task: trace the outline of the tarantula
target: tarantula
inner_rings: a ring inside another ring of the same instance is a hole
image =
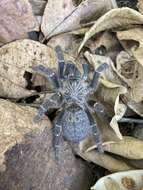
[[[63,53],[59,45],[54,49],[57,55],[58,63],[58,71],[56,72],[49,68],[45,68],[44,66],[40,65],[33,68],[38,74],[44,75],[53,87],[54,94],[49,99],[45,99],[43,104],[41,105],[35,118],[36,122],[42,119],[47,111],[51,108],[60,109],[55,119],[54,124],[53,136],[54,136],[53,141],[56,159],[59,159],[59,155],[61,143],[63,138],[68,141],[75,142],[73,143],[78,143],[85,138],[91,134],[93,134],[98,149],[101,153],[103,151],[101,134],[98,127],[95,119],[92,114],[93,109],[88,103],[89,96],[96,91],[98,85],[98,81],[101,73],[108,67],[106,63],[100,65],[94,72],[92,80],[89,79],[89,70],[90,72],[89,64],[82,64],[83,70],[83,74],[79,71],[75,64],[68,60],[65,64]]]

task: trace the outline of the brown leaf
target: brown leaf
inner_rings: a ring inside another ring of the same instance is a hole
[[[92,162],[113,172],[120,171],[129,170],[133,169],[132,167],[127,164],[122,160],[119,160],[105,153],[103,154],[102,154],[97,151],[93,150],[89,152],[80,153],[80,156],[84,159],[90,162]]]
[[[143,159],[143,151],[142,153],[143,145],[143,141],[137,139],[133,137],[124,136],[123,139],[123,140],[110,144],[106,144],[104,147],[105,151],[116,154],[129,159]]]
[[[118,39],[122,42],[123,40],[123,43],[128,43],[126,44],[125,45],[125,49],[126,47],[128,51],[132,51],[131,52],[138,62],[143,66],[142,56],[143,48],[143,29],[140,27],[136,28],[135,28],[123,31],[118,31],[117,34]],[[134,42],[136,43],[133,43]]]
[[[106,190],[112,190],[110,189],[115,190],[120,190],[120,186],[119,185],[116,181],[111,178],[107,178],[105,182],[104,180],[104,183]]]
[[[90,186],[89,175],[92,179],[92,175],[88,168],[86,164],[79,159],[76,159],[68,143],[64,141],[61,146],[62,155],[60,155],[61,161],[60,170],[59,166],[55,160],[55,155],[53,150],[52,127],[51,123],[47,117],[44,117],[42,121],[38,125],[32,120],[37,112],[37,110],[28,106],[20,106],[5,100],[0,100],[0,123],[1,121],[0,130],[0,170],[1,174],[0,181],[0,189],[15,190],[24,190],[34,187],[35,190],[42,190],[46,189],[63,190],[75,189],[76,190],[81,188],[85,190],[89,189]]]
[[[143,117],[143,103],[141,102],[135,102],[134,100],[130,100],[130,97],[127,102],[128,107],[134,111],[136,113],[142,117]]]
[[[143,1],[142,0],[138,0],[138,2],[137,6],[140,13],[143,14]]]
[[[100,85],[98,90],[95,93],[95,97],[97,97],[97,100],[104,104],[107,109],[110,115],[114,111],[114,115],[112,115],[112,119],[110,124],[119,138],[122,138],[122,136],[119,130],[118,124],[117,121],[121,119],[125,113],[126,109],[126,105],[120,102],[120,98],[119,100],[120,95],[125,94],[127,91],[127,89],[119,83],[121,83],[121,82],[114,73],[115,69],[113,70],[114,65],[111,59],[105,56],[93,55],[87,52],[86,51],[85,55],[88,60],[94,67],[96,69],[97,66],[105,62],[109,65],[109,67],[104,73],[105,79],[101,80],[101,85]],[[109,110],[111,110],[111,113],[110,112]]]
[[[143,15],[142,15],[138,12],[132,9],[125,7],[127,8],[117,8],[109,11],[98,19],[97,21],[90,29],[85,35],[84,39],[81,44],[79,48],[78,52],[80,52],[83,46],[84,46],[88,39],[89,39],[94,35],[98,34],[98,33],[106,30],[115,29],[117,30],[129,28],[133,27],[134,25],[143,24]]]
[[[113,62],[114,60],[115,62],[115,59],[117,55],[120,51],[121,48],[118,40],[114,33],[108,32],[110,31],[106,31],[104,32],[99,35],[98,34],[95,40],[93,39],[89,40],[87,44],[86,43],[86,47],[90,48],[90,51],[94,53],[98,50],[98,47],[102,52],[102,48],[103,50],[104,55],[111,58]],[[89,27],[85,29],[88,30],[84,32],[87,32],[89,29]]]
[[[27,84],[28,84],[26,79],[24,78],[25,72],[32,73],[32,67],[41,64],[51,67],[56,67],[56,58],[54,50],[38,42],[32,41],[33,40],[28,40],[24,39],[26,40],[19,40],[8,44],[0,48],[0,58],[1,56],[0,63],[0,96],[2,97],[17,98],[21,98],[32,94],[32,92],[26,89]]]
[[[27,33],[31,31],[37,30],[36,28],[38,25],[36,20],[32,12],[31,6],[28,0],[1,0],[0,3],[0,41],[5,43],[13,40],[22,38],[27,36]]]
[[[143,71],[143,35],[143,29],[141,28],[135,28],[133,29],[132,29],[120,32],[117,32],[117,35],[120,41],[121,39],[122,43],[124,43],[126,47],[131,54],[135,60],[134,62],[135,66],[133,71],[132,80],[132,85],[129,87],[131,87],[130,92],[131,99],[137,102],[139,102],[143,100],[143,79],[142,75]],[[132,43],[133,41],[137,43]]]
[[[135,72],[135,68],[137,63],[136,62],[132,56],[126,52],[125,51],[121,51],[117,56],[116,61],[117,73],[119,77],[120,75],[120,79],[121,77],[123,81],[130,87],[132,86],[134,81],[132,80]]]
[[[104,177],[103,177],[97,181],[95,185],[90,189],[94,190],[121,190],[126,189],[130,190],[137,189],[141,189],[142,185],[143,185],[142,180],[142,178],[143,170],[131,170],[133,171],[128,171],[120,172],[108,175]]]
[[[11,148],[17,143],[21,143],[24,139],[24,135],[39,130],[39,134],[40,132],[40,130],[46,126],[51,126],[50,121],[45,117],[42,121],[40,125],[34,123],[33,119],[36,114],[37,110],[33,108],[31,108],[27,106],[25,107],[19,106],[15,104],[5,100],[0,99],[0,124],[1,122],[0,129],[0,169],[4,169],[4,159],[5,155],[4,154],[7,150]]]
[[[101,1],[97,0],[88,0],[81,2],[81,4],[77,7],[74,6],[72,0],[65,1],[65,0],[60,1],[58,0],[54,1],[50,0],[47,4],[44,14],[42,24],[42,31],[47,38],[49,38],[55,35],[65,32],[71,31],[76,29],[79,28],[81,23],[89,21],[94,20],[112,8],[116,6],[116,3],[113,1],[107,0],[109,1],[104,2],[104,0]]]

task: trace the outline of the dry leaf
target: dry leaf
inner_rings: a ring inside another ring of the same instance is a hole
[[[115,190],[120,190],[120,186],[119,185],[116,181],[109,177],[105,180],[107,181],[104,181],[104,185],[107,190],[112,190],[110,189]]]
[[[83,46],[84,46],[88,39],[89,39],[94,35],[98,34],[100,32],[107,30],[113,29],[117,29],[117,30],[130,28],[134,26],[135,25],[143,24],[143,15],[142,15],[138,12],[132,9],[125,7],[127,8],[117,8],[109,11],[97,20],[97,21],[90,29],[85,35],[84,39],[81,44],[79,48],[78,52],[80,52]]]
[[[140,26],[140,28],[135,28],[123,31],[117,32],[117,36],[120,41],[127,42],[127,46],[126,47],[128,51],[130,51],[137,61],[143,66],[142,56],[143,48],[143,30]],[[137,43],[132,43],[132,41],[136,42]]]
[[[140,13],[143,14],[143,1],[142,0],[138,0],[138,2],[137,6]]]
[[[114,114],[110,123],[110,125],[113,129],[119,138],[122,139],[122,136],[119,130],[119,129],[117,121],[121,119],[125,113],[126,111],[126,105],[120,102],[120,98],[119,100],[120,95],[125,94],[127,91],[127,89],[120,85],[116,84],[106,81],[102,82],[103,86],[98,90],[97,94],[96,94],[98,98],[101,102],[101,103],[105,104],[105,107],[107,104],[107,109],[109,106],[113,106],[111,107],[114,108]],[[103,87],[104,85],[104,89]],[[111,111],[111,108],[110,109]]]
[[[26,89],[27,83],[26,79],[24,77],[27,71],[28,73],[32,73],[32,67],[36,65],[42,64],[46,66],[52,67],[56,67],[56,58],[54,50],[38,42],[37,42],[30,40],[19,40],[8,44],[4,46],[0,49],[0,96],[2,97],[17,98],[21,98],[32,94],[32,92]]]
[[[29,189],[34,186],[34,190],[45,189],[54,189],[56,190],[61,189],[65,190],[72,189],[79,189],[79,187],[84,190],[89,189],[89,176],[92,177],[92,175],[87,166],[80,159],[76,159],[68,143],[64,141],[62,144],[63,151],[61,157],[62,162],[59,170],[59,166],[55,160],[54,153],[52,146],[53,145],[52,136],[51,123],[47,117],[44,117],[42,121],[38,124],[32,121],[38,110],[32,108],[28,106],[20,106],[9,101],[4,100],[0,100],[0,123],[1,121],[0,130],[0,168],[1,172],[0,183],[0,189],[19,190]]]
[[[143,35],[143,29],[141,28],[134,28],[136,29],[131,29],[126,31],[118,32],[117,33],[118,38],[123,42],[121,43],[125,43],[128,45],[126,46],[136,61],[137,62],[134,61],[135,64],[136,62],[135,66],[132,78],[132,86],[129,87],[131,87],[130,92],[131,99],[137,102],[139,102],[143,100],[143,81],[142,77],[143,69],[143,49],[143,39],[142,41]],[[132,40],[136,42],[138,43],[136,44],[134,44],[131,42]]]
[[[133,77],[135,70],[136,62],[133,57],[126,52],[125,51],[121,51],[117,56],[116,61],[117,72],[118,76],[120,76],[125,83],[127,83],[127,84],[130,88],[133,84]]]
[[[124,136],[122,140],[111,144],[106,144],[104,147],[105,151],[116,154],[129,159],[143,159],[143,141],[137,139],[133,137]]]
[[[54,1],[50,0],[47,4],[44,14],[42,24],[42,31],[47,38],[49,38],[55,35],[65,32],[71,31],[79,28],[81,23],[84,22],[90,21],[94,19],[94,20],[109,10],[114,7],[116,7],[115,1],[108,0],[105,4],[105,0],[88,0],[81,2],[81,4],[77,7],[74,6],[72,0],[65,1],[65,0],[60,1],[58,0]],[[64,22],[62,21],[65,20]]]
[[[128,171],[116,173],[103,177],[97,181],[95,185],[90,189],[95,190],[123,190],[128,189],[137,190],[141,190],[143,186],[143,182],[142,180],[143,174],[143,170],[131,170],[133,171]]]
[[[77,151],[80,156],[84,159],[90,162],[92,162],[105,168],[113,172],[118,171],[122,171],[128,169],[126,170],[132,169],[132,167],[124,162],[121,158],[119,159],[118,157],[114,157],[114,153],[113,155],[110,155],[105,152],[104,153],[104,154],[99,153],[96,149],[97,147],[94,140],[90,137],[80,142],[78,151]],[[120,142],[119,140],[113,131],[109,126],[109,122],[103,117],[97,118],[97,122],[100,127],[102,134],[103,143],[103,147],[114,146],[114,143],[116,146],[116,143]],[[117,149],[118,154],[120,154],[120,150],[119,148],[119,153]],[[106,149],[105,150],[106,152]]]
[[[141,162],[142,158],[143,160],[143,155],[142,151],[143,147],[143,141],[133,137],[125,136],[124,136],[122,140],[111,141],[112,139],[112,137],[109,138],[107,142],[103,142],[103,146],[105,151],[111,153],[112,153],[112,157],[114,158],[113,154],[114,155],[118,155],[127,159],[127,163],[130,164],[130,163],[134,166],[135,164],[133,165],[133,161],[137,161],[137,160]],[[97,147],[98,146],[89,139],[86,139],[80,143],[80,153],[81,151],[83,155],[92,151],[96,149]],[[111,135],[111,132],[110,134],[108,129],[107,132],[108,133]],[[128,160],[129,158],[129,161],[132,160],[132,162],[128,162]],[[139,168],[142,168],[142,165],[140,165]],[[104,138],[104,132],[103,134],[103,140]],[[106,165],[105,167],[107,167]]]
[[[28,0],[17,0],[19,1],[11,0],[1,0],[0,3],[0,42],[8,42],[13,40],[22,38],[26,37],[27,33],[31,31],[37,30],[38,24],[32,12],[31,6]]]
[[[24,139],[24,135],[36,131],[40,134],[40,130],[41,132],[45,126],[51,126],[50,121],[45,117],[42,121],[40,125],[34,123],[33,119],[36,114],[37,110],[33,108],[26,106],[27,107],[18,106],[18,105],[5,100],[0,99],[0,124],[1,122],[0,129],[0,169],[4,169],[4,159],[5,155],[4,155],[7,150],[12,148],[16,143],[21,143]]]
[[[136,102],[133,100],[128,100],[127,104],[130,109],[131,109],[136,113],[142,117],[143,117],[143,103],[141,102]]]
[[[93,150],[89,152],[80,153],[79,155],[84,159],[89,162],[92,162],[113,172],[119,171],[130,170],[134,168],[132,167],[127,164],[122,160],[119,160],[105,153],[102,154],[97,151]]]
[[[98,49],[102,51],[102,47],[103,49],[103,54],[106,56],[111,58],[113,62],[114,60],[115,62],[115,59],[117,55],[120,51],[121,48],[118,40],[114,33],[108,32],[110,31],[106,31],[104,32],[99,35],[98,34],[95,40],[93,39],[89,40],[87,44],[86,43],[86,47],[90,48],[90,51],[94,53],[92,54],[97,53],[95,52],[99,50]],[[89,26],[84,33],[88,31],[89,30]]]
[[[112,115],[113,116],[110,124],[119,138],[122,138],[122,136],[119,130],[118,124],[117,121],[121,119],[125,113],[126,111],[126,105],[120,102],[120,98],[119,100],[120,95],[126,94],[127,93],[127,89],[124,86],[120,85],[121,81],[116,77],[114,72],[115,70],[114,64],[112,62],[110,58],[104,56],[94,55],[91,54],[87,52],[86,51],[85,56],[88,60],[93,66],[94,66],[95,70],[98,65],[106,62],[109,66],[109,69],[106,70],[104,76],[105,74],[106,79],[102,79],[101,82],[102,85],[100,85],[98,90],[96,91],[95,96],[97,99],[99,101],[104,105],[108,107],[107,109],[108,111],[112,109],[111,113],[109,113],[109,114],[113,113],[113,109],[114,109],[114,116]],[[113,82],[117,82],[117,84],[115,83]],[[113,69],[114,66],[114,71]]]
[[[110,124],[107,118],[102,114],[100,114],[99,112],[95,115],[96,121],[97,123],[99,128],[100,128],[102,138],[103,146],[107,144],[114,143],[120,141],[120,140],[117,136],[114,131],[110,126]],[[95,143],[94,137],[91,136],[91,137],[85,139],[79,143],[79,151],[85,153],[83,152],[88,152],[92,150],[97,148],[97,145]]]
[[[106,78],[109,82],[114,83],[121,84],[121,80],[119,80],[119,77],[117,75],[117,71],[115,67],[113,62],[112,62],[111,58],[106,56],[94,54],[92,54],[87,51],[84,54],[84,55],[88,61],[94,68],[95,70],[100,64],[105,63],[107,63],[109,67],[110,68],[106,69],[102,75],[105,80]],[[102,80],[101,78],[101,82],[102,84]],[[110,89],[110,85],[109,83],[109,87]],[[114,84],[113,85],[114,87]]]
[[[119,129],[118,122],[124,115],[127,109],[126,105],[120,102],[119,96],[122,94],[125,94],[126,93],[126,89],[125,91],[121,91],[121,89],[117,97],[116,98],[115,102],[114,109],[115,114],[110,123],[111,126],[114,130],[119,138],[122,139],[122,136]]]
[[[125,94],[127,91],[127,89],[120,85],[116,84],[106,81],[105,80],[103,84],[103,79],[102,82],[103,86],[101,86],[95,94],[96,96],[107,109],[105,110],[108,110],[109,115],[110,114],[113,113],[113,111],[110,113],[109,112],[109,110],[114,109],[114,113],[114,115],[112,115],[112,119],[110,123],[110,125],[113,129],[119,138],[122,139],[122,136],[119,130],[118,124],[117,121],[121,119],[125,113],[126,111],[126,105],[122,103],[121,103],[119,99],[120,95]],[[111,107],[110,108],[110,109],[107,108]]]

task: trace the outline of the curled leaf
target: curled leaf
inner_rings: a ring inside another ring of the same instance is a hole
[[[71,31],[80,28],[81,24],[86,22],[89,21],[94,20],[109,10],[114,7],[116,7],[116,5],[115,1],[111,0],[106,1],[106,3],[102,0],[87,0],[83,1],[76,7],[74,6],[72,1],[70,0],[67,1],[63,0],[59,1],[59,0],[54,1],[50,0],[47,4],[45,10],[42,23],[42,31],[47,38],[49,38],[55,35],[65,32]]]
[[[78,52],[80,52],[83,46],[84,46],[88,39],[89,39],[94,35],[98,34],[98,33],[103,31],[112,29],[116,29],[120,30],[121,29],[125,29],[133,27],[135,25],[143,24],[143,15],[142,15],[138,12],[132,9],[125,7],[127,8],[116,8],[109,11],[98,19],[96,23],[92,26],[88,32],[86,32],[84,39],[81,44],[79,48]]]
[[[112,109],[111,114],[114,110],[114,115],[112,115],[112,119],[110,123],[111,127],[112,127],[119,138],[121,139],[122,137],[121,133],[120,133],[117,121],[121,119],[125,113],[126,111],[126,105],[121,102],[119,97],[121,96],[119,95],[126,94],[127,92],[127,88],[121,85],[120,86],[121,81],[117,76],[115,72],[115,71],[117,72],[111,59],[105,56],[95,55],[93,55],[87,52],[85,52],[85,56],[88,60],[94,67],[96,69],[97,66],[105,62],[109,65],[109,68],[105,71],[104,75],[106,79],[101,79],[101,84],[95,94],[95,96],[99,102],[100,101],[106,108],[108,105],[109,110],[107,109],[109,113],[112,107]],[[117,81],[117,85],[116,83]]]
[[[33,40],[28,40],[24,39],[26,40],[19,40],[15,41],[3,46],[0,50],[0,55],[1,59],[0,60],[0,96],[2,97],[17,98],[21,98],[29,95],[33,92],[27,89],[26,89],[28,82],[25,76],[32,73],[32,67],[41,64],[51,67],[56,67],[56,58],[54,50],[38,42],[32,41]]]
[[[106,151],[120,156],[124,157],[128,159],[138,160],[143,159],[143,155],[142,151],[143,147],[143,141],[136,138],[127,136],[123,136],[123,139],[121,140],[110,141],[112,140],[112,137],[107,141],[103,143],[104,149]],[[82,151],[87,152],[89,152],[97,148],[96,144],[92,145],[94,144],[90,141],[88,140],[81,142],[80,146]],[[104,138],[104,132],[103,134],[103,140]],[[107,133],[109,133],[108,131],[107,129]]]
[[[116,154],[129,159],[143,159],[143,151],[142,153],[143,147],[143,141],[137,139],[133,137],[124,136],[122,140],[111,144],[106,144],[104,147],[105,150],[112,153]]]
[[[131,170],[133,171],[128,171],[116,173],[103,177],[97,181],[97,183],[90,189],[95,190],[115,190],[132,189],[141,190],[143,186],[143,182],[142,180],[143,174],[143,170]]]
[[[142,0],[138,0],[138,2],[137,6],[140,13],[143,14],[143,1]]]
[[[117,32],[117,35],[120,41],[121,39],[122,43],[127,43],[125,44],[128,49],[134,58],[135,62],[134,60],[135,66],[133,71],[132,80],[132,85],[129,87],[131,88],[129,92],[132,100],[139,102],[143,100],[143,84],[142,80],[143,66],[143,32],[142,28],[136,28],[132,29],[120,32]],[[131,43],[134,42],[136,43]]]
[[[114,172],[119,171],[129,170],[134,169],[122,160],[119,160],[105,153],[103,154],[102,154],[97,151],[93,150],[89,152],[80,153],[80,156],[84,159],[90,162],[92,162],[101,166],[109,170],[110,171]]]

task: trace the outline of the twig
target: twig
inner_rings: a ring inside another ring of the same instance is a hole
[[[129,118],[123,118],[121,119],[117,122],[122,123],[132,123],[143,124],[143,119],[139,119]]]

